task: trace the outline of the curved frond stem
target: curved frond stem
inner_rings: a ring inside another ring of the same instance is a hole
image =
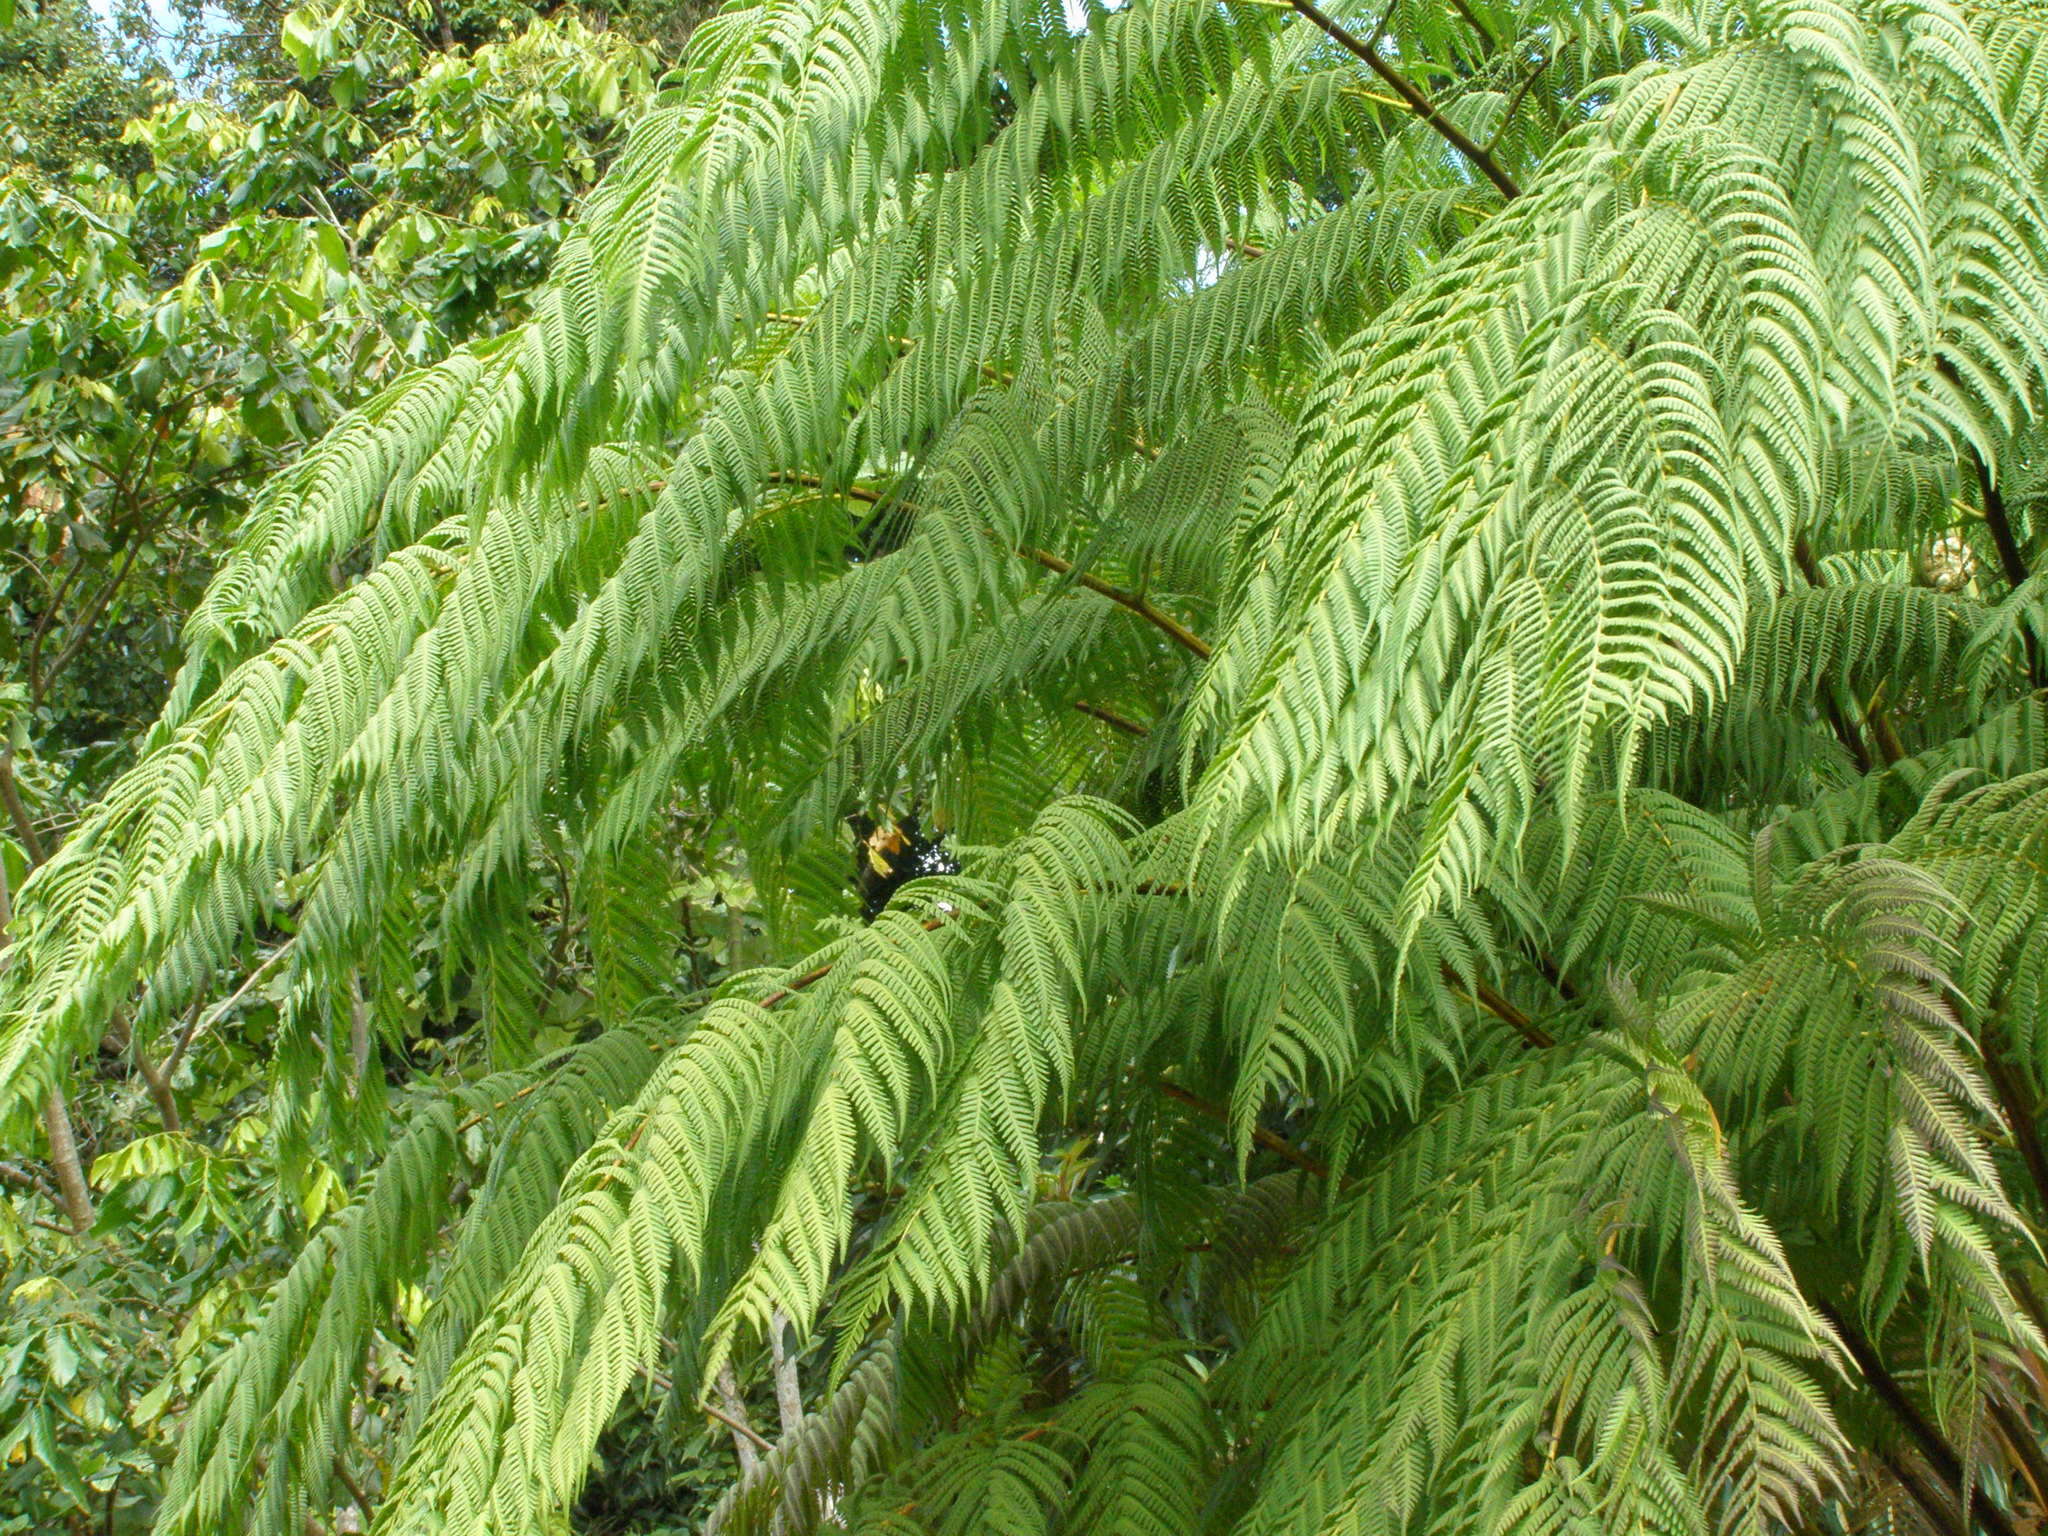
[[[2039,1110],[2022,1078],[2009,1060],[2002,1026],[1987,1027],[1980,1051],[1987,1078],[2009,1127],[2013,1142],[2034,1190],[2037,1223],[2048,1222],[2048,1149],[2044,1149],[2039,1130]],[[1998,1016],[1994,1010],[1986,1024]]]
[[[1868,749],[1862,737],[1843,710],[1834,690],[1824,682],[1817,690],[1817,695],[1837,739],[1857,767],[1859,773],[1868,774],[1874,766]],[[1827,584],[1805,536],[1800,534],[1793,546],[1794,561],[1810,586],[1819,589]]]
[[[2038,1507],[2048,1508],[2048,1453],[2044,1453],[2040,1437],[2027,1423],[2022,1414],[2002,1397],[1994,1393],[1987,1398],[1989,1411],[2000,1436],[2017,1464]]]
[[[2029,570],[2012,528],[2003,498],[1995,483],[1989,466],[1981,454],[1972,449],[1971,456],[1979,488],[1983,513],[2000,561],[2001,571],[2010,585],[2016,588],[2028,580]],[[2042,685],[2037,673],[2036,686]]]
[[[2002,495],[1982,454],[1973,447],[1970,454],[1977,479],[1984,518],[1999,557],[2001,571],[2011,586],[2017,588],[2029,578],[2029,568],[2016,538]],[[2034,688],[2048,687],[2048,658],[2043,657],[2039,639],[2030,626],[2020,632],[2030,681]]]
[[[1934,1470],[1992,1536],[2017,1536],[2017,1531],[2001,1507],[1990,1496],[1972,1499],[1962,1456],[1920,1408],[1886,1365],[1873,1342],[1828,1301],[1815,1297],[1812,1304],[1838,1336],[1872,1392]]]

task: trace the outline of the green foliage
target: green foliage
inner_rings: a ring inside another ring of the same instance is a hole
[[[1909,0],[1339,6],[1164,0],[1062,11],[1001,0],[771,0],[705,21],[571,221],[562,213],[650,62],[560,21],[456,61],[424,58],[420,17],[298,12],[280,45],[322,87],[230,124],[215,103],[168,107],[145,133],[225,144],[224,245],[270,278],[342,241],[300,323],[374,316],[375,391],[263,485],[183,630],[183,669],[135,758],[22,888],[0,998],[0,1115],[20,1138],[116,1019],[146,1061],[259,964],[273,968],[259,1098],[281,1163],[345,1168],[349,1200],[280,1259],[263,1315],[216,1342],[153,1519],[156,1531],[524,1533],[708,1520],[722,1532],[1759,1532],[1916,1527],[2004,1536],[2039,1521],[2044,1452],[2041,842],[2048,832],[2041,507],[2048,476],[2048,28],[2032,11]],[[845,832],[889,815],[945,832],[951,855],[858,921]],[[177,1165],[203,1228],[217,1148]],[[344,158],[363,210],[307,206]],[[649,1492],[649,1444],[676,1448],[674,1485]],[[110,1167],[155,1167],[173,1142],[135,1140]]]

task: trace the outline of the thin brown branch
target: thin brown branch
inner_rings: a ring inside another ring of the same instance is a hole
[[[145,542],[139,535],[134,537],[115,570],[89,601],[77,621],[71,639],[42,672],[38,680],[40,689],[45,693],[94,636],[95,626],[116,592],[131,573]]]
[[[0,1181],[11,1183],[20,1188],[42,1195],[54,1206],[61,1204],[58,1192],[43,1176],[28,1168],[12,1162],[0,1161]]]
[[[1541,78],[1550,65],[1550,58],[1546,55],[1538,60],[1526,76],[1520,81],[1503,112],[1499,123],[1489,142],[1489,149],[1500,142],[1508,130],[1527,95]]]
[[[151,1062],[137,1040],[133,1047],[133,1060],[152,1101],[156,1107],[164,1130],[175,1135],[183,1132],[182,1119],[169,1078]]]
[[[744,1436],[761,1450],[772,1452],[775,1448],[774,1443],[762,1436],[748,1424],[724,1411],[706,1399],[698,1404],[702,1411],[737,1435]]]
[[[1487,151],[1441,114],[1425,94],[1383,58],[1376,47],[1347,30],[1308,0],[1288,0],[1294,9],[1336,42],[1365,63],[1399,96],[1409,109],[1480,171],[1508,200],[1520,196],[1521,188]]]
[[[1255,1142],[1280,1156],[1297,1167],[1317,1178],[1327,1179],[1329,1174],[1328,1164],[1301,1150],[1279,1135],[1261,1126],[1255,1126],[1252,1133]],[[1161,1093],[1207,1117],[1228,1124],[1231,1118],[1227,1109],[1199,1097],[1171,1080],[1160,1079],[1156,1085]]]
[[[166,1079],[173,1077],[191,1045],[200,1033],[223,1019],[241,999],[273,970],[290,953],[291,945],[289,941],[275,951],[222,1003],[201,1021],[196,1009],[188,1018],[161,1070]]]
[[[1480,36],[1482,54],[1491,57],[1497,50],[1498,44],[1493,35],[1471,8],[1466,0],[1450,0],[1450,7]]]
[[[723,1420],[732,1426],[736,1458],[743,1478],[751,1475],[759,1463],[757,1442],[762,1439],[752,1428],[730,1359],[721,1364],[714,1383],[724,1409]]]
[[[74,551],[74,559],[53,591],[48,594],[47,603],[32,630],[25,656],[25,675],[31,700],[40,701],[44,693],[41,655],[49,629],[54,624],[73,583],[86,567],[83,556]]]
[[[1208,659],[1212,653],[1210,646],[1179,622],[1157,608],[1141,595],[1124,590],[1085,572],[1077,572],[1072,563],[1048,551],[1027,547],[1016,552],[1023,558],[1028,559],[1058,574],[1073,575],[1078,584],[1114,602],[1160,629],[1178,644],[1200,658]]]
[[[1027,547],[1015,553],[1057,574],[1073,576],[1077,584],[1116,603],[1159,629],[1176,643],[1204,660],[1211,656],[1211,647],[1191,630],[1138,594],[1118,587],[1087,572],[1077,572],[1072,562],[1047,550]],[[886,493],[855,484],[831,488],[821,476],[799,471],[780,470],[769,473],[769,483],[795,486],[827,492],[872,505],[885,503]],[[1086,713],[1096,714],[1107,723],[1118,724],[1093,708],[1081,706]]]
[[[1073,706],[1078,712],[1098,720],[1123,734],[1137,738],[1144,738],[1150,735],[1149,728],[1102,706],[1097,705],[1085,700],[1076,700]]]
[[[767,478],[770,483],[800,486],[806,488],[832,492],[871,505],[882,501],[883,493],[853,483],[843,487],[830,487],[820,476],[796,471],[771,471]]]
[[[1529,1048],[1549,1048],[1555,1044],[1555,1038],[1534,1021],[1513,1002],[1483,981],[1474,980],[1473,985],[1473,1001],[1517,1032]],[[1444,965],[1443,974],[1455,991],[1465,984],[1450,967]]]

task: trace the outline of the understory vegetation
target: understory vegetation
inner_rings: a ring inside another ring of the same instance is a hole
[[[0,856],[0,1531],[555,1536],[569,1532],[1182,1533],[2033,1533],[2048,1517],[2048,12],[2015,0],[817,0],[540,11],[498,2],[94,13],[22,1],[0,43],[12,137],[0,190],[0,517],[7,519]]]

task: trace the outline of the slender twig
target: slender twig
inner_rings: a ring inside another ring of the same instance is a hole
[[[1077,572],[1073,563],[1049,551],[1029,547],[1017,550],[1016,554],[1060,575],[1073,575],[1077,584],[1116,603],[1149,622],[1193,654],[1207,660],[1212,647],[1178,621],[1154,606],[1142,595],[1125,590],[1087,572]],[[817,475],[799,471],[780,470],[769,473],[768,482],[829,491],[877,507],[888,500],[886,493],[855,484],[834,488]]]
[[[25,672],[30,698],[39,702],[44,693],[41,664],[41,655],[47,632],[56,619],[73,583],[85,569],[83,554],[77,554],[54,591],[49,594],[46,606],[33,628],[26,651]]]
[[[1480,171],[1508,200],[1520,196],[1521,188],[1490,154],[1440,113],[1424,93],[1384,59],[1375,46],[1345,29],[1309,0],[1289,0],[1293,8],[1375,72],[1417,116]]]
[[[54,1187],[41,1175],[21,1165],[10,1162],[0,1161],[0,1179],[44,1196],[54,1206],[61,1204],[60,1197]]]
[[[706,1414],[738,1435],[743,1435],[761,1450],[772,1452],[775,1448],[774,1443],[761,1435],[752,1426],[729,1414],[707,1400],[700,1400],[698,1406]]]
[[[244,996],[273,970],[290,952],[292,945],[289,940],[275,951],[232,994],[201,1022],[196,1011],[188,1020],[175,1043],[172,1053],[160,1069],[167,1081],[173,1076],[197,1036],[221,1021]]]
[[[1016,552],[1023,558],[1028,559],[1058,574],[1073,575],[1078,584],[1116,603],[1149,622],[1197,657],[1208,660],[1212,653],[1210,646],[1179,622],[1155,607],[1146,598],[1115,586],[1086,572],[1077,572],[1072,563],[1048,551],[1027,547]]]
[[[1252,1133],[1254,1141],[1315,1177],[1326,1179],[1330,1171],[1326,1163],[1294,1146],[1291,1142],[1264,1127],[1255,1125]],[[1231,1118],[1228,1110],[1196,1095],[1180,1085],[1162,1078],[1156,1085],[1161,1093],[1207,1117],[1228,1124]]]
[[[1124,734],[1137,738],[1149,737],[1149,728],[1102,706],[1097,705],[1085,700],[1076,700],[1073,706],[1078,712],[1098,720]]]
[[[40,686],[45,692],[94,636],[94,626],[116,592],[131,572],[145,541],[138,535],[133,540],[114,571],[88,602],[77,622],[71,639],[49,664],[40,677]]]
[[[821,476],[797,471],[773,471],[766,477],[770,483],[795,485],[818,490],[836,490],[836,494],[869,504],[875,504],[883,501],[883,493],[855,484],[849,484],[842,488],[829,487]]]
[[[1497,51],[1498,43],[1490,31],[1473,11],[1466,0],[1450,0],[1451,8],[1477,32],[1481,40],[1483,55],[1490,56]]]
[[[1555,1044],[1555,1038],[1535,1022],[1515,1004],[1485,982],[1474,980],[1473,985],[1473,1001],[1517,1032],[1529,1048],[1549,1048]],[[1463,986],[1462,981],[1448,965],[1442,968],[1445,977],[1455,991]]]
[[[1499,124],[1489,142],[1489,150],[1500,143],[1508,129],[1527,94],[1541,78],[1550,65],[1550,57],[1546,55],[1537,60],[1531,70],[1520,82],[1504,110]]]

